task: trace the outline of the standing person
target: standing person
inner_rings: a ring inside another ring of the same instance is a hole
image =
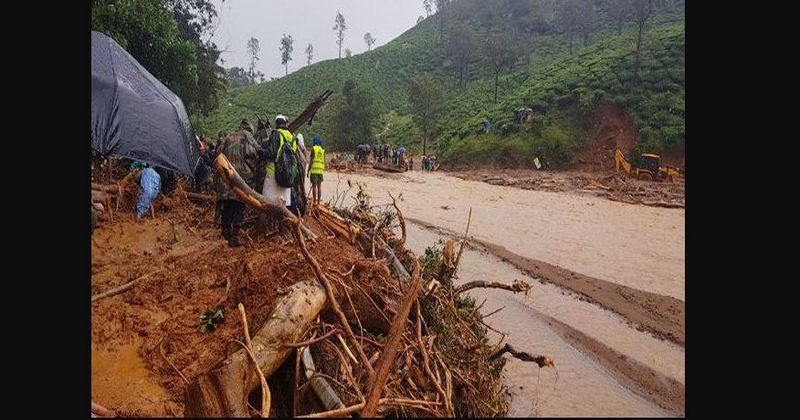
[[[306,173],[307,169],[310,165],[310,159],[309,154],[304,142],[304,136],[299,132],[296,137],[298,147],[297,154],[299,158],[299,163],[300,165],[298,185],[294,188],[292,201],[296,201],[296,203],[301,215],[305,215],[305,210],[307,207],[307,197],[305,179],[306,178],[302,175]]]
[[[285,206],[290,208],[292,204],[291,199],[291,187],[286,187],[279,185],[275,177],[276,167],[276,162],[284,147],[289,147],[288,151],[296,154],[299,147],[294,135],[288,129],[288,119],[283,115],[277,115],[275,122],[276,128],[272,133],[261,155],[267,163],[264,169],[266,173],[262,189],[262,193],[265,197],[277,200],[282,200]],[[302,172],[298,173],[302,176]]]
[[[142,164],[144,168],[141,175],[140,184],[141,187],[138,201],[136,206],[137,212],[137,220],[141,219],[147,212],[147,211],[152,209],[152,203],[160,192],[161,184],[161,178],[157,171],[148,164]]]
[[[398,157],[398,167],[405,169],[406,164],[405,163],[405,154],[406,150],[404,147],[400,147],[397,151]]]
[[[204,190],[210,179],[213,172],[213,160],[214,156],[210,146],[206,146],[206,143],[201,138],[196,136],[196,140],[198,143],[200,155],[201,159],[195,170],[194,187],[197,192]]]
[[[321,185],[323,181],[323,177],[325,165],[325,150],[322,145],[322,141],[318,134],[313,139],[313,146],[311,152],[311,164],[308,171],[312,183],[313,205],[320,205],[321,195]]]
[[[242,126],[241,129],[228,135],[223,142],[217,149],[218,153],[223,153],[246,183],[251,184],[255,178],[256,160],[259,151],[259,147],[251,132]],[[231,247],[237,247],[242,245],[239,239],[240,226],[244,216],[245,204],[222,182],[221,178],[217,177],[216,189],[217,193],[217,199],[220,203],[222,231],[223,236]]]

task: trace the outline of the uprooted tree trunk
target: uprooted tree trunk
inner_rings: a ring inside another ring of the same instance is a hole
[[[287,295],[280,300],[268,319],[252,338],[252,351],[264,376],[268,377],[276,371],[294,349],[285,345],[299,340],[326,304],[326,292],[316,281],[305,281],[291,286]],[[246,350],[242,349],[231,355],[217,368],[195,379],[186,389],[186,415],[190,417],[248,417],[248,394],[261,384]]]

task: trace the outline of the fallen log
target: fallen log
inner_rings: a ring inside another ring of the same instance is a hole
[[[93,202],[102,202],[109,199],[117,197],[116,193],[111,194],[109,193],[97,190],[92,190],[91,193],[91,198]]]
[[[400,173],[405,172],[404,169],[392,166],[380,164],[381,163],[375,163],[374,165],[373,163],[373,168],[379,170],[396,173]]]
[[[380,245],[383,252],[387,255],[391,262],[396,275],[404,282],[411,278],[409,273],[397,257],[392,249],[380,236],[376,236],[375,241]]]
[[[287,295],[280,300],[268,319],[252,338],[252,352],[265,377],[272,375],[294,350],[285,346],[286,342],[297,342],[303,335],[326,304],[325,290],[315,281],[303,281],[290,287]],[[241,349],[227,358],[219,367],[195,379],[185,390],[185,412],[188,417],[248,417],[248,394],[261,384],[257,375],[249,364],[250,360],[245,349]]]
[[[113,193],[118,193],[118,186],[116,185],[112,185],[96,183],[92,182],[94,183],[91,183],[91,189],[97,191],[101,191]]]
[[[675,203],[659,201],[644,201],[640,203],[643,205],[659,207],[670,208],[684,208],[685,210],[685,204],[679,203]]]
[[[216,201],[216,197],[211,195],[206,195],[197,193],[189,192],[185,192],[185,194],[188,198],[193,199],[199,200],[201,201],[214,202]]]
[[[352,242],[360,233],[361,229],[352,223],[343,219],[337,214],[323,205],[318,205],[313,208],[316,213],[320,222],[325,226],[337,234],[347,239]]]
[[[626,199],[612,195],[610,195],[606,198],[612,201],[620,202],[628,204],[642,205],[649,206],[669,208],[681,208],[685,209],[685,204],[681,203],[675,203],[659,201],[641,201]]]
[[[305,347],[302,353],[302,360],[304,367],[304,373],[306,378],[310,383],[313,390],[322,403],[326,410],[334,410],[344,408],[345,406],[334,389],[330,385],[327,380],[320,376],[316,375],[316,368],[312,357],[308,347]]]

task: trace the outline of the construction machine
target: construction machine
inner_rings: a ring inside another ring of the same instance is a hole
[[[621,150],[617,149],[615,153],[615,161],[616,171],[619,172],[621,168],[629,175],[639,180],[652,181],[663,181],[672,182],[679,176],[680,172],[678,168],[666,165],[662,165],[660,156],[656,154],[645,153],[641,153],[640,166],[634,166],[626,160]]]

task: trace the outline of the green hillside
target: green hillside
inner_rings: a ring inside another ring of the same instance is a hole
[[[640,148],[659,151],[685,142],[685,30],[683,1],[656,1],[659,7],[649,22],[642,47],[639,77],[634,74],[636,27],[629,22],[618,35],[617,23],[608,12],[609,1],[598,1],[589,38],[576,37],[571,54],[567,35],[557,29],[555,1],[496,1],[490,9],[478,0],[460,0],[444,13],[443,32],[439,33],[439,15],[431,16],[384,46],[349,58],[323,61],[306,67],[278,80],[231,90],[220,100],[220,107],[204,121],[200,129],[209,133],[234,129],[242,117],[253,118],[253,111],[297,115],[313,96],[328,88],[340,93],[345,80],[351,79],[370,94],[379,117],[373,131],[378,139],[417,148],[421,142],[420,133],[411,120],[407,94],[410,81],[424,74],[430,75],[444,88],[447,98],[444,117],[427,122],[436,126],[439,134],[433,143],[435,151],[451,162],[492,160],[507,164],[520,164],[532,154],[544,155],[553,166],[568,165],[584,142],[593,108],[600,103],[613,103],[632,116],[639,134]],[[466,26],[475,32],[479,45],[491,31],[503,30],[513,35],[516,65],[498,78],[498,103],[493,102],[493,77],[480,52],[474,51],[467,67],[466,87],[460,86],[453,67],[446,54],[446,41]],[[541,113],[532,129],[479,135],[476,130],[484,117],[498,127],[513,120],[513,110],[521,106],[530,106]],[[312,130],[325,136],[331,108],[323,108]]]

